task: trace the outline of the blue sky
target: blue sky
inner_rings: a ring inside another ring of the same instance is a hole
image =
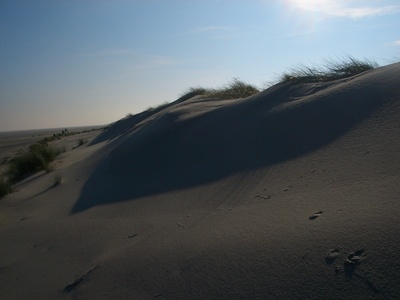
[[[296,0],[203,0],[199,1],[181,0],[79,0],[40,1],[0,0],[0,131],[107,124],[124,117],[129,113],[137,113],[151,106],[175,100],[191,86],[220,87],[235,78],[263,87],[268,82],[274,81],[281,72],[300,64],[320,64],[326,59],[348,54],[360,59],[367,58],[383,65],[400,60],[400,1]]]

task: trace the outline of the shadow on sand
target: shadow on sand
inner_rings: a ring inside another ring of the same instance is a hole
[[[140,197],[196,186],[215,181],[239,172],[255,170],[304,155],[330,143],[364,120],[386,100],[380,97],[383,88],[378,85],[367,85],[362,88],[356,85],[346,88],[335,89],[331,92],[315,93],[319,89],[325,88],[331,84],[315,85],[287,86],[277,85],[257,95],[192,118],[183,118],[179,110],[170,110],[137,131],[127,135],[98,167],[84,185],[79,198],[72,209],[71,213],[76,213],[95,206],[136,199]],[[296,96],[307,94],[307,97],[300,98]]]

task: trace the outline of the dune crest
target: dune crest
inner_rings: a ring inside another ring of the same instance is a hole
[[[380,69],[354,78],[325,83],[286,85],[282,84],[275,86],[257,95],[242,100],[222,101],[223,105],[217,100],[189,100],[171,106],[136,123],[137,128],[126,119],[126,134],[120,136],[121,141],[114,147],[106,161],[89,179],[73,211],[79,211],[90,206],[134,199],[144,196],[206,184],[240,173],[253,171],[305,155],[333,142],[364,121],[383,105],[390,105],[396,96],[398,82],[393,82],[384,77],[385,70]],[[399,76],[398,67],[391,66],[393,77]],[[129,118],[133,120],[140,119],[139,115]],[[118,123],[114,127],[121,127]]]
[[[400,244],[398,240],[400,201],[400,62],[366,72],[350,78],[324,83],[277,85],[248,98],[228,100],[185,98],[157,110],[140,113],[117,122],[86,145],[61,155],[58,172],[63,175],[60,184],[49,189],[52,174],[42,174],[19,186],[19,191],[0,200],[0,294],[7,299],[65,299],[267,299],[394,299],[400,296]]]

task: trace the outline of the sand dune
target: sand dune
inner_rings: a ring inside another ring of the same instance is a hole
[[[400,297],[400,242],[398,238],[400,203],[400,64],[393,64],[346,79],[324,83],[286,85],[279,84],[249,98],[232,100],[181,99],[159,110],[145,112],[118,121],[84,147],[66,152],[60,159],[58,172],[62,174],[62,184],[50,189],[52,174],[44,174],[18,186],[19,191],[0,200],[0,293],[3,299],[153,299],[394,299]]]

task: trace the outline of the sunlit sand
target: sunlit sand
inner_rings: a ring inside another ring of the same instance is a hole
[[[322,83],[279,84],[248,98],[221,101],[192,98],[152,114],[133,115],[115,123],[107,130],[87,133],[85,146],[75,147],[79,135],[60,140],[68,149],[55,161],[56,171],[39,173],[17,184],[15,192],[0,200],[0,293],[2,299],[347,299],[394,299],[400,296],[400,246],[398,237],[400,202],[400,64],[396,63],[344,79]],[[62,177],[59,184],[54,186],[54,172]]]

